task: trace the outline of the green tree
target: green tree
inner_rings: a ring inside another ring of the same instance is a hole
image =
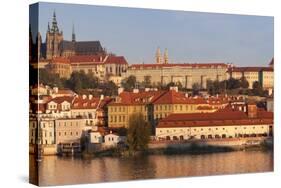
[[[232,90],[232,89],[236,89],[240,88],[240,81],[237,79],[231,78],[227,80],[226,84],[226,88]]]
[[[194,83],[192,86],[192,94],[194,95],[198,95],[200,90],[200,85],[198,83]]]
[[[151,76],[144,76],[144,80],[143,85],[145,87],[151,87]]]
[[[45,85],[48,85],[52,87],[56,86],[60,88],[63,87],[63,82],[61,78],[60,78],[58,74],[51,73],[48,69],[39,69],[38,78],[39,76],[38,80],[39,78],[39,83],[41,83]]]
[[[146,120],[145,122],[144,116],[140,113],[135,113],[131,115],[129,119],[129,125],[127,137],[127,141],[129,148],[130,153],[137,151],[143,151],[147,149],[150,138],[151,131],[151,127],[149,123]]]
[[[100,84],[100,89],[104,90],[103,91],[103,94],[106,96],[116,96],[118,93],[118,87],[114,82],[110,81],[105,83],[101,85]]]
[[[240,84],[243,89],[247,89],[249,87],[249,83],[244,76],[240,79]]]
[[[253,90],[252,88],[253,95],[260,96],[262,96],[264,93],[263,89],[261,85],[258,81],[255,81],[253,84]]]
[[[123,79],[121,84],[123,88],[127,91],[131,91],[134,87],[135,89],[136,83],[136,77],[133,75],[131,75],[127,78]]]

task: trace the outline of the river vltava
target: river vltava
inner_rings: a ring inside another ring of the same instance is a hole
[[[233,152],[193,155],[188,154],[178,155],[153,155],[131,158],[104,157],[100,158],[87,159],[68,157],[47,156],[40,162],[38,167],[39,171],[39,181],[41,186],[89,183],[117,181],[135,180],[157,178],[185,177],[196,176],[216,175],[225,174],[263,172],[273,171],[273,151],[237,151]],[[35,161],[33,157],[30,157],[30,163],[32,166],[30,170],[30,178],[32,182],[36,176],[36,168],[34,168]]]

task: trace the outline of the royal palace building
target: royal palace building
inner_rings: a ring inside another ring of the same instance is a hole
[[[177,64],[179,63],[173,64],[169,63],[168,58],[168,53],[166,48],[163,58],[161,58],[160,50],[157,48],[156,57],[156,63],[152,64],[133,64],[129,66],[127,71],[125,75],[128,76],[132,75],[136,76],[136,80],[140,83],[146,81],[144,80],[149,80],[153,84],[159,84],[164,85],[168,84],[172,82],[175,83],[179,83],[185,88],[191,89],[194,84],[198,84],[202,88],[206,88],[208,80],[216,81],[214,80],[222,81],[228,78],[227,72],[228,68],[228,65],[224,63],[199,63],[201,64],[193,63],[191,64],[187,63]]]

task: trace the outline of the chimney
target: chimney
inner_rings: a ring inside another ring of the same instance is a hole
[[[104,99],[104,95],[100,95],[100,100],[103,100]]]
[[[102,62],[102,56],[100,56],[100,60],[98,61]]]
[[[139,89],[133,89],[133,93],[139,93]]]
[[[54,93],[58,93],[58,87],[54,87],[53,89]]]
[[[82,95],[82,99],[86,99],[88,97],[86,95]]]
[[[119,88],[118,89],[118,95],[122,93],[124,90],[124,89],[125,88],[121,87]]]
[[[90,101],[93,97],[94,96],[90,94],[88,97]]]
[[[170,87],[170,90],[174,90],[174,91],[178,92],[178,87],[176,86],[172,86],[174,87]]]
[[[257,116],[257,107],[255,103],[248,103],[247,108],[247,113],[249,118],[256,118]]]

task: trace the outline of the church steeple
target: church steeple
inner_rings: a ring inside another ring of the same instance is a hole
[[[47,33],[48,32],[49,34],[50,30],[50,26],[48,21]]]
[[[73,23],[72,26],[72,42],[75,42],[76,40],[75,32],[74,25]]]
[[[51,31],[54,33],[58,33],[59,31],[58,24],[57,26],[56,14],[54,10],[52,23],[52,27]]]
[[[164,64],[168,64],[168,51],[166,47],[164,54]]]
[[[156,62],[157,64],[161,64],[161,54],[160,49],[158,46],[156,53]]]

